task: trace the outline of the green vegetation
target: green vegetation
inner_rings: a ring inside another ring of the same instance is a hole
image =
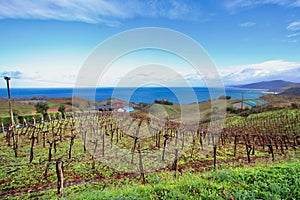
[[[220,171],[206,173],[201,175],[197,174],[189,173],[177,179],[171,178],[171,180],[162,181],[159,176],[153,176],[147,185],[135,185],[125,184],[118,187],[106,188],[103,190],[88,190],[76,195],[73,194],[68,198],[73,199],[300,199],[300,193],[299,189],[300,185],[300,166],[298,162],[276,165],[267,168],[263,167],[258,167],[245,169],[241,168],[230,170],[218,170]]]
[[[300,86],[298,86],[298,87],[286,89],[285,91],[280,93],[280,95],[291,96],[300,96]]]
[[[249,110],[247,115],[232,115],[227,117],[221,133],[215,142],[217,149],[214,155],[212,144],[207,143],[215,136],[208,133],[209,122],[201,123],[197,132],[191,132],[188,128],[181,133],[192,139],[192,143],[182,152],[177,160],[164,167],[157,167],[155,171],[144,174],[127,172],[119,171],[101,162],[102,142],[102,136],[108,143],[107,149],[116,144],[121,149],[140,152],[162,151],[165,145],[170,145],[178,133],[176,120],[181,116],[180,110],[184,109],[189,113],[194,113],[194,106],[199,106],[201,110],[201,116],[208,117],[211,112],[220,112],[218,105],[222,100],[214,100],[215,107],[211,109],[211,101],[186,105],[174,105],[155,104],[147,105],[142,112],[131,113],[132,121],[120,112],[121,128],[111,113],[100,113],[96,111],[83,113],[78,110],[75,115],[82,115],[84,118],[72,118],[67,112],[64,120],[61,116],[70,105],[64,101],[49,102],[59,108],[60,113],[49,113],[51,122],[16,129],[9,139],[7,133],[0,133],[0,198],[18,199],[43,198],[58,198],[63,196],[67,199],[300,199],[300,194],[298,190],[300,184],[299,145],[300,126],[299,109],[295,108],[289,108],[256,112]],[[174,120],[168,121],[162,130],[153,125],[151,137],[141,139],[129,134],[137,131],[145,136],[149,120],[148,113],[152,109],[150,113],[156,116],[161,113]],[[59,160],[63,160],[64,185],[63,194],[57,195],[57,183],[56,164]],[[25,117],[28,124],[32,122],[32,117],[40,122],[41,114],[26,116],[21,111],[17,119],[21,122]],[[78,109],[93,103],[84,102],[77,98]],[[220,124],[218,120],[210,124],[212,129],[217,129]],[[157,164],[150,160],[143,160],[144,166],[148,163]],[[0,120],[7,121],[10,117],[2,117]],[[135,162],[138,162],[138,156],[134,156]],[[87,141],[85,134],[89,135]],[[200,116],[188,116],[192,118]]]
[[[58,109],[59,112],[61,112],[62,118],[65,118],[65,114],[66,110],[65,112],[66,107],[62,104],[61,104]]]
[[[43,102],[39,102],[35,104],[35,106],[37,113],[41,113],[43,116],[45,118],[47,114],[47,110],[49,109],[49,105],[47,103]]]
[[[154,103],[159,104],[169,105],[173,105],[174,104],[166,99],[162,99],[164,100],[155,100]]]
[[[218,97],[218,99],[223,100],[230,100],[231,98],[231,96],[228,96],[222,95]]]
[[[16,113],[17,111],[19,115],[30,114],[32,114],[32,110],[33,111],[35,110],[34,106],[35,105],[31,103],[29,104],[24,104],[19,102],[21,101],[14,101],[13,99],[12,104],[13,109]],[[8,101],[5,99],[0,98],[0,116],[5,116],[9,115],[9,110]]]

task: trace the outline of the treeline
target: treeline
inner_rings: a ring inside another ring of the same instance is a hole
[[[155,100],[154,103],[159,104],[169,105],[173,105],[173,103],[165,99],[161,100]]]

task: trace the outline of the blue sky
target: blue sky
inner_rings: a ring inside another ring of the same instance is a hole
[[[265,80],[280,79],[300,82],[300,0],[203,0],[199,1],[183,0],[167,0],[163,1],[155,0],[106,0],[74,0],[24,1],[12,0],[2,0],[0,6],[0,76],[12,76],[11,87],[73,87],[73,84],[82,65],[91,52],[102,42],[111,36],[130,29],[146,27],[160,27],[172,29],[187,35],[199,43],[204,48],[216,65],[226,85],[247,83]],[[149,55],[144,52],[131,55],[122,62],[117,62],[102,81],[104,85],[113,86],[127,73],[132,65],[131,61],[136,60],[154,59],[156,63],[165,60],[171,60],[167,64],[171,65],[184,77],[191,80],[192,85],[203,85],[201,77],[195,74],[191,67],[165,53],[153,52]],[[5,87],[4,80],[0,86]]]

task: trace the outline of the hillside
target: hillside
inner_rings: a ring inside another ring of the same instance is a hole
[[[294,87],[295,88],[300,87],[300,83],[296,83],[280,80],[274,80],[270,81],[266,81],[254,83],[242,85],[233,86],[235,87],[249,89],[265,89],[269,91],[270,92],[282,92],[287,89]]]
[[[300,87],[292,87],[294,88],[290,88],[280,93],[279,95],[290,96],[300,96]]]

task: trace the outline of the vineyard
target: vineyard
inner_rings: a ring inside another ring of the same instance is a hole
[[[29,125],[25,120],[22,127],[6,129],[2,126],[2,132],[0,136],[0,153],[1,157],[0,184],[1,191],[0,198],[22,197],[27,198],[39,197],[46,194],[56,197],[71,195],[70,189],[76,193],[76,189],[85,190],[79,186],[90,184],[98,190],[102,190],[113,185],[124,184],[124,182],[137,182],[145,185],[154,183],[153,179],[159,174],[166,174],[176,179],[181,177],[185,172],[195,172],[214,171],[229,166],[235,167],[260,162],[269,163],[294,156],[299,159],[300,133],[300,109],[281,109],[243,116],[236,116],[228,117],[224,120],[219,120],[189,124],[168,120],[162,120],[136,113],[90,112],[81,112],[71,113],[64,119],[50,119],[45,123],[36,122],[33,118]]]

